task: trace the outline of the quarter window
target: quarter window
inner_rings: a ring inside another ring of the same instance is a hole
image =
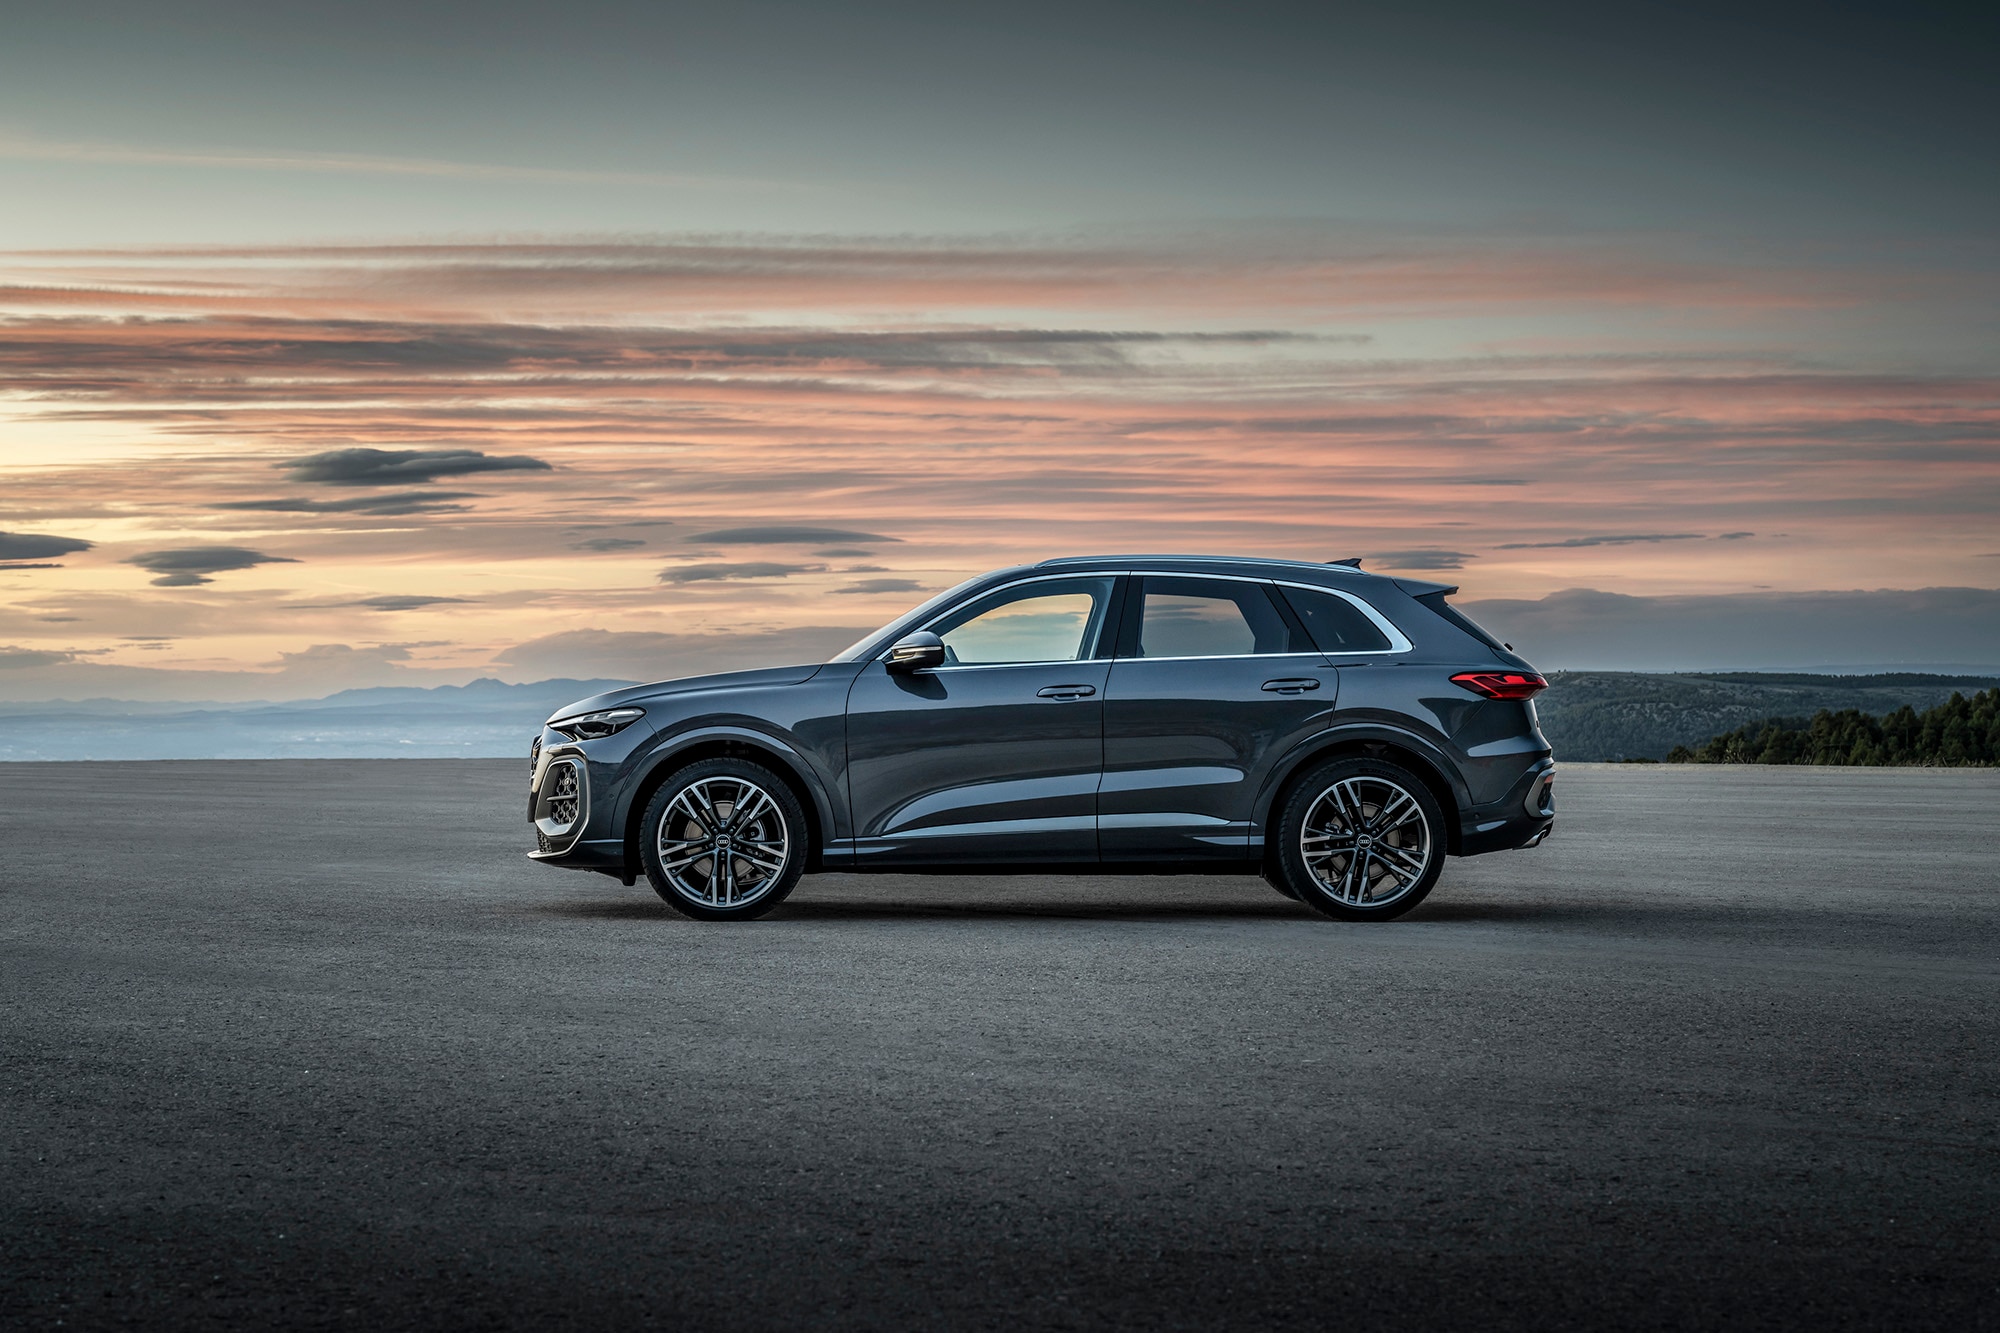
[[[1304,623],[1318,648],[1328,653],[1381,652],[1392,648],[1389,639],[1367,615],[1344,598],[1332,593],[1287,586],[1280,589],[1282,595]]]
[[[1038,582],[1003,590],[944,617],[930,628],[945,642],[947,664],[982,665],[1068,661],[1085,657],[1094,646],[1109,600],[1111,578]]]
[[[1216,657],[1314,650],[1294,646],[1292,633],[1262,584],[1189,578],[1145,577],[1142,583],[1136,654],[1141,657]]]

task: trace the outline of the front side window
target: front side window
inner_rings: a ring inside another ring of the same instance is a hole
[[[1310,647],[1295,646],[1290,628],[1261,583],[1149,576],[1142,580],[1136,657],[1212,657],[1313,651]]]
[[[950,614],[929,627],[944,641],[947,665],[988,665],[1072,661],[1088,656],[1094,648],[1109,601],[1113,580],[1107,577],[1036,582],[1002,590]]]

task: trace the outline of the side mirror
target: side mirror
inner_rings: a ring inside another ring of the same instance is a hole
[[[884,660],[888,671],[900,673],[908,673],[945,664],[946,656],[945,646],[939,636],[928,631],[916,631],[903,637],[892,646]]]

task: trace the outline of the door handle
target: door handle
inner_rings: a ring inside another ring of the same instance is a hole
[[[1096,694],[1094,686],[1087,684],[1072,684],[1070,685],[1053,685],[1041,688],[1037,692],[1038,697],[1059,700],[1072,700],[1086,697]]]
[[[1283,694],[1296,694],[1318,689],[1321,681],[1313,678],[1281,678],[1265,682],[1261,688],[1265,691]]]

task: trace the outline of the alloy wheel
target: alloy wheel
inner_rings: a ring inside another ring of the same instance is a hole
[[[779,803],[762,786],[741,777],[720,776],[697,779],[681,789],[667,805],[658,827],[659,867],[676,892],[691,902],[710,908],[742,907],[764,897],[782,878],[791,853],[791,832]]]
[[[1301,825],[1299,848],[1304,864],[1322,889],[1337,902],[1352,907],[1382,907],[1407,895],[1423,881],[1434,853],[1432,834],[1420,801],[1399,783],[1380,776],[1364,775],[1342,778],[1324,790],[1310,806]]]

